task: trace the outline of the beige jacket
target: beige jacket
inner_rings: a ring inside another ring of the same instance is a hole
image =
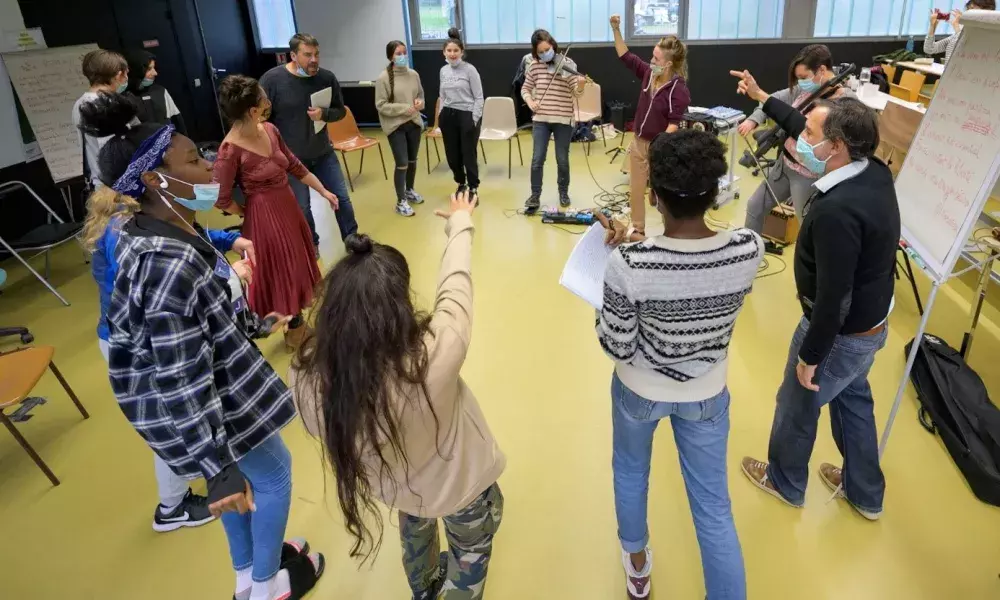
[[[414,516],[438,518],[454,514],[465,507],[498,479],[505,467],[506,461],[489,428],[474,395],[462,379],[460,373],[471,340],[473,295],[471,273],[471,250],[474,227],[468,213],[458,212],[448,220],[445,230],[448,239],[441,264],[430,335],[425,339],[430,357],[426,384],[439,426],[416,386],[409,392],[410,398],[397,398],[397,407],[409,468],[397,463],[383,481],[371,480],[372,486],[387,505]],[[300,413],[308,431],[315,436],[319,434],[321,417],[311,386],[303,385],[293,368],[290,373],[290,381]],[[377,464],[373,458],[368,464],[370,472],[378,474]]]
[[[418,125],[424,125],[419,110],[411,115],[407,114],[408,109],[412,107],[416,99],[424,100],[424,92],[419,75],[415,70],[407,68],[393,67],[394,89],[393,102],[389,101],[390,93],[389,74],[387,70],[383,70],[375,83],[375,102],[382,128],[387,135],[393,132],[402,125],[411,121]]]

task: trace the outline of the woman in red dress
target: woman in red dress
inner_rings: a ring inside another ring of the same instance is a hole
[[[259,314],[279,313],[293,316],[285,335],[286,347],[298,348],[308,331],[301,313],[311,303],[315,286],[320,278],[311,233],[288,181],[288,174],[295,176],[330,202],[335,211],[338,207],[337,198],[291,153],[275,126],[266,122],[271,104],[256,79],[239,75],[227,77],[220,85],[219,94],[222,111],[232,126],[221,146],[214,167],[214,179],[220,186],[218,208],[237,214],[245,213],[242,235],[255,243],[256,262],[248,296],[251,308]],[[242,208],[231,200],[234,182],[242,191],[247,203]]]

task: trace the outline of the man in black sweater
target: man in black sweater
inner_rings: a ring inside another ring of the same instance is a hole
[[[278,129],[290,149],[339,201],[336,217],[342,238],[356,232],[358,228],[345,179],[341,167],[324,126],[319,132],[315,131],[315,122],[335,122],[345,118],[346,111],[339,83],[333,73],[319,67],[319,44],[314,36],[298,33],[289,40],[292,62],[270,69],[261,77],[260,83],[271,102],[271,121]],[[289,181],[312,233],[314,244],[318,246],[319,241],[311,208],[309,188],[296,178],[290,176]],[[311,108],[311,94],[332,87],[332,100],[329,108]]]
[[[794,266],[797,291],[804,315],[792,340],[784,378],[779,390],[766,463],[747,457],[742,460],[742,469],[755,485],[790,505],[803,506],[810,458],[814,444],[821,407],[829,403],[833,437],[843,457],[842,468],[824,462],[818,474],[830,489],[839,489],[852,507],[869,520],[877,520],[882,510],[885,482],[879,463],[877,434],[868,375],[876,355],[887,339],[887,318],[892,308],[894,284],[893,269],[900,233],[900,216],[891,172],[873,155],[879,143],[877,114],[858,100],[847,98],[822,103],[806,117],[792,107],[762,92],[748,71],[731,73],[740,78],[739,91],[763,103],[763,109],[791,138],[797,138],[797,161],[822,177],[816,181],[797,242]]]

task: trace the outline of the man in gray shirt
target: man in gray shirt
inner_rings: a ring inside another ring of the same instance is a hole
[[[128,66],[124,57],[116,52],[99,49],[86,54],[82,62],[82,70],[91,87],[74,104],[71,115],[73,125],[79,129],[81,125],[80,107],[85,103],[91,102],[97,98],[99,93],[123,93],[128,85]],[[101,148],[110,137],[97,137],[80,130],[80,140],[84,157],[84,175],[95,189],[101,186],[98,156]]]
[[[314,122],[335,122],[345,117],[346,111],[339,83],[333,73],[319,67],[319,43],[312,35],[297,33],[290,39],[291,62],[270,69],[259,81],[271,102],[271,121],[278,129],[290,149],[339,201],[336,217],[342,238],[357,232],[358,228],[345,179],[325,127],[316,133]],[[290,176],[289,181],[312,233],[314,244],[318,245],[319,241],[311,209],[309,188],[296,178]],[[311,94],[331,87],[332,98],[330,108],[311,108]]]

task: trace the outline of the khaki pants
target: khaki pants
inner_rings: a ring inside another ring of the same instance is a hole
[[[639,137],[635,137],[630,147],[629,159],[630,191],[629,201],[631,212],[631,218],[633,225],[638,231],[645,232],[646,191],[649,180],[649,165],[648,158],[650,142]]]

